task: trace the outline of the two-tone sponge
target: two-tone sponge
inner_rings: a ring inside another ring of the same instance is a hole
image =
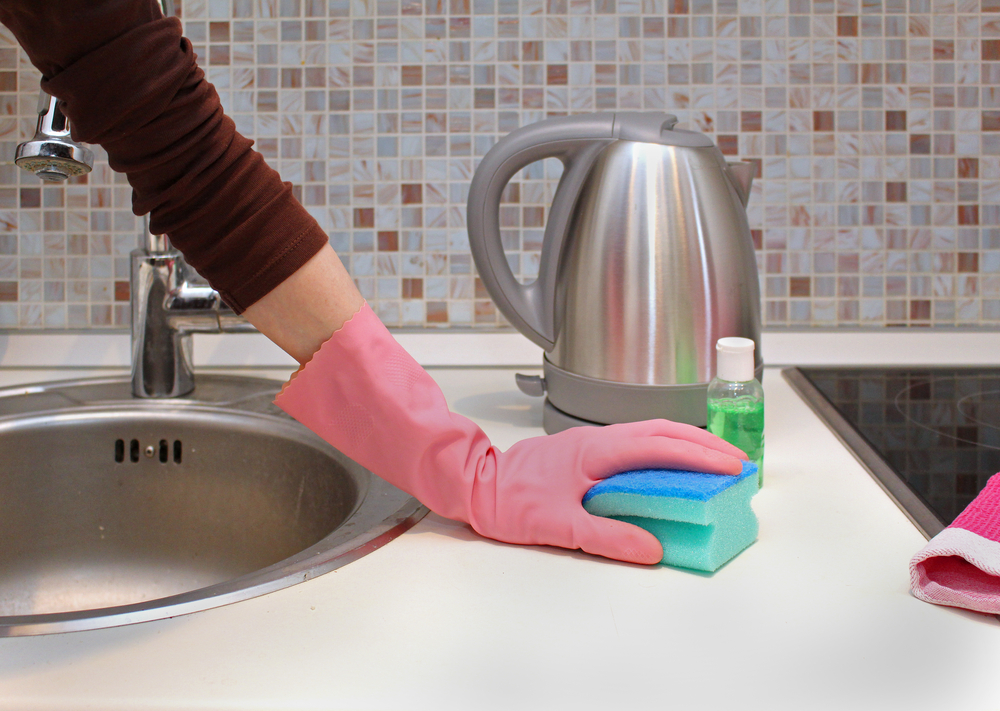
[[[651,532],[660,540],[664,550],[663,564],[712,572],[718,569],[755,541],[758,533],[758,522],[749,502],[758,489],[757,466],[750,462],[744,462],[742,474],[734,476],[675,470],[647,470],[624,472],[601,481],[589,490],[583,500],[584,509],[594,515],[613,518],[637,525]]]

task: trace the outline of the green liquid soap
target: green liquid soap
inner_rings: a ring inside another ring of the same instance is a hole
[[[709,397],[707,401],[708,420],[707,425],[708,431],[744,451],[758,467],[758,483],[761,487],[763,480],[764,420],[764,400],[754,397],[716,398]]]
[[[716,343],[717,366],[715,378],[709,383],[707,391],[707,428],[709,432],[744,451],[758,469],[758,487],[763,484],[764,412],[764,393],[761,383],[755,378],[754,341],[740,337],[722,337]]]

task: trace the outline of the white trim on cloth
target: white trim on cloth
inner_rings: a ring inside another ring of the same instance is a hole
[[[936,604],[955,606],[987,613],[1000,613],[1000,543],[961,528],[949,527],[930,540],[910,561],[911,592],[918,598]]]

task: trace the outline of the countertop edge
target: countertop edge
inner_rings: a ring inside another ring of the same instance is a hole
[[[767,366],[811,365],[1000,365],[1000,333],[989,331],[943,331],[936,329],[911,329],[907,330],[853,331],[763,331],[761,349]],[[540,367],[543,350],[518,332],[414,332],[402,331],[393,334],[423,367]],[[128,367],[130,360],[130,338],[126,333],[19,333],[0,333],[0,367]],[[194,339],[194,358],[196,367],[294,367],[294,361],[261,334],[198,334]]]

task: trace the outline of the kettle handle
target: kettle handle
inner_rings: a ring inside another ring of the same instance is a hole
[[[471,251],[478,271],[485,287],[503,314],[523,334],[546,351],[553,347],[556,335],[555,310],[555,290],[559,257],[577,198],[593,163],[600,151],[614,140],[615,113],[601,113],[550,119],[517,129],[496,143],[482,160],[471,182],[467,208],[467,220]],[[530,284],[521,284],[514,276],[504,254],[500,232],[499,211],[502,192],[511,179],[527,165],[547,158],[557,158],[564,164],[564,170],[550,209],[542,245],[538,278]]]

